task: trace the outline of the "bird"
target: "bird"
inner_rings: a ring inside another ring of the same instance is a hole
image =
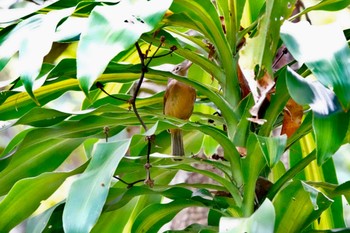
[[[164,97],[163,111],[164,115],[173,117],[184,120],[188,120],[193,112],[194,105],[196,98],[196,90],[192,87],[188,85],[174,79],[169,79],[165,92]],[[183,138],[183,134],[181,129],[170,129],[171,141],[172,155],[177,156],[185,156],[184,149]],[[188,70],[192,64],[189,60],[185,60],[185,61],[175,66],[171,73],[181,76],[187,77]]]

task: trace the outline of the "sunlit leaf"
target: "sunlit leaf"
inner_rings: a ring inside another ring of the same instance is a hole
[[[308,104],[314,112],[313,123],[313,128],[316,136],[317,156],[318,165],[324,162],[336,152],[342,144],[347,132],[350,117],[348,113],[343,112],[342,108],[338,100],[332,91],[326,88],[317,81],[311,81],[303,78],[291,69],[289,67],[286,74],[287,76],[287,87],[292,98],[298,103],[304,105]],[[328,136],[332,134],[332,138]]]
[[[289,50],[295,59],[302,63],[305,63],[307,66],[320,82],[326,87],[333,90],[341,105],[347,111],[350,107],[350,82],[348,78],[350,75],[350,66],[348,65],[350,58],[350,49],[343,33],[341,29],[334,25],[313,26],[305,22],[295,23],[285,22],[281,29],[281,37]]]
[[[311,189],[307,188],[307,190],[303,187],[311,187],[309,186],[305,186],[306,184],[300,181],[295,180],[282,190],[278,194],[274,199],[273,202],[276,211],[276,215],[275,232],[300,232],[304,229],[320,216],[324,210],[325,210],[332,204],[332,200],[330,199],[321,192],[315,189]]]
[[[44,172],[54,171],[70,154],[72,151],[82,143],[84,139],[78,138],[80,139],[51,139],[26,147],[19,147],[12,157],[8,165],[0,173],[0,195],[3,195],[8,192],[15,183],[19,180],[27,177],[31,177],[39,175]]]
[[[237,233],[246,232],[263,233],[274,232],[274,226],[276,215],[274,207],[269,199],[266,199],[257,211],[253,215],[248,218],[230,218],[224,217],[220,219],[219,231],[225,233],[223,232]]]
[[[77,55],[77,75],[82,89],[86,94],[94,82],[105,69],[112,58],[120,52],[129,48],[138,40],[142,33],[149,32],[157,25],[172,2],[171,0],[162,1],[156,0],[150,1],[140,0],[138,1],[120,1],[117,5],[107,6],[96,6],[90,15],[87,28],[86,30],[82,32],[81,39],[78,46]]]
[[[89,232],[97,221],[101,213],[104,204],[107,197],[113,174],[120,161],[129,147],[130,140],[124,140],[126,141],[121,141],[97,144],[95,152],[86,170],[72,185],[68,195],[65,208],[63,214],[63,221],[65,232]]]
[[[7,195],[0,203],[0,230],[4,232],[8,232],[14,227],[25,219],[29,217],[39,206],[41,202],[50,196],[63,182],[66,178],[79,172],[81,172],[81,168],[76,169],[71,172],[47,173],[43,173],[37,177],[29,178],[24,179],[19,181],[15,184]]]
[[[157,232],[164,224],[168,222],[181,210],[187,207],[196,206],[201,207],[205,206],[202,203],[193,201],[193,200],[182,199],[182,200],[173,201],[169,203],[165,204],[154,204],[147,207],[138,215],[132,228],[132,232]]]
[[[29,111],[29,112],[19,119],[16,123],[17,124],[29,125],[37,127],[41,127],[53,125],[62,121],[71,115],[67,113],[60,112],[56,110],[41,108],[34,108]]]
[[[258,65],[258,77],[260,77],[267,72],[269,76],[272,76],[272,64],[276,51],[278,43],[280,28],[283,22],[289,17],[292,12],[292,7],[296,1],[294,0],[290,1],[288,0],[278,1],[267,1],[266,3],[265,12],[263,16],[259,18],[258,27],[256,34],[253,38],[247,40],[247,44],[242,53],[242,57],[245,61],[245,65],[242,67],[252,70]]]

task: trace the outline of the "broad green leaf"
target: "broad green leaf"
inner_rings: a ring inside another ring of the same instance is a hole
[[[37,215],[33,216],[29,218],[26,224],[26,233],[39,233],[43,232],[45,228],[46,228],[51,217],[53,213],[56,209],[59,206],[63,204],[61,203],[59,203],[46,210],[44,212]]]
[[[51,139],[26,147],[20,147],[14,154],[8,165],[0,172],[0,195],[6,194],[17,181],[24,178],[36,176],[44,172],[54,171],[71,153],[75,149],[82,143],[84,139],[79,138],[77,139]]]
[[[295,23],[285,22],[281,29],[281,37],[294,58],[300,62],[305,63],[318,80],[326,87],[334,91],[335,94],[344,110],[348,110],[350,107],[350,95],[349,91],[350,86],[350,82],[348,78],[350,75],[350,67],[348,64],[350,57],[350,49],[343,33],[341,29],[334,25],[312,26],[306,22]]]
[[[284,0],[282,1],[278,0],[266,1],[265,13],[259,18],[257,31],[255,36],[252,38],[247,40],[247,44],[245,48],[241,51],[241,56],[244,61],[243,67],[252,70],[254,70],[257,65],[258,67],[258,78],[262,77],[266,73],[273,78],[272,65],[276,51],[279,41],[280,28],[282,24],[291,14],[293,9],[292,7],[296,1]]]
[[[317,160],[318,164],[322,164],[336,152],[343,143],[343,141],[346,135],[349,124],[349,113],[343,112],[338,100],[332,91],[326,88],[317,81],[310,81],[301,77],[295,72],[288,67],[286,75],[287,75],[287,87],[292,98],[297,102],[302,105],[308,104],[314,112],[313,121],[313,129],[316,137],[317,155]],[[329,135],[333,135],[330,139]]]
[[[105,69],[112,58],[122,51],[127,49],[133,45],[140,37],[144,33],[153,30],[161,20],[165,12],[169,7],[172,1],[170,0],[158,0],[148,1],[144,0],[134,1],[126,0],[128,1],[120,1],[117,5],[107,6],[96,6],[90,15],[87,28],[86,30],[82,32],[81,39],[78,46],[77,55],[77,75],[81,88],[86,94],[94,82]]]
[[[106,211],[109,211],[121,208],[129,202],[134,198],[138,196],[145,195],[161,195],[170,199],[190,199],[192,195],[191,191],[185,188],[176,187],[162,188],[157,188],[151,189],[145,186],[135,186],[128,189],[111,188],[108,199],[110,199],[106,204]]]
[[[131,232],[157,232],[162,226],[168,222],[180,211],[185,208],[193,206],[202,207],[206,207],[201,203],[196,201],[185,199],[180,200],[176,200],[166,204],[154,204],[150,205],[143,210],[137,217],[133,226]]]
[[[223,233],[225,232],[234,233],[248,232],[261,233],[271,233],[275,232],[274,229],[276,215],[274,207],[269,199],[266,199],[256,212],[248,218],[232,218],[224,217],[220,219],[219,231]]]
[[[257,136],[257,139],[261,148],[263,154],[266,160],[267,164],[270,168],[274,167],[279,161],[285,150],[285,148],[287,140],[287,136],[285,135],[281,135],[283,136],[273,137],[267,137]]]
[[[275,232],[300,232],[304,229],[320,216],[332,203],[332,200],[330,199],[321,192],[311,187],[300,181],[295,180],[278,193],[278,195],[274,198],[273,203],[275,208],[276,214]]]
[[[36,177],[28,178],[19,181],[14,185],[10,191],[6,196],[0,203],[0,230],[3,232],[8,232],[14,227],[27,218],[38,208],[41,202],[47,198],[63,183],[66,178],[70,176],[78,173],[82,171],[83,166],[77,169],[70,172],[63,172],[43,173]]]
[[[246,217],[251,215],[253,212],[253,207],[255,196],[255,185],[258,178],[262,170],[266,164],[266,160],[264,157],[262,150],[260,146],[256,134],[250,134],[248,138],[247,145],[247,156],[242,159],[242,170],[244,181],[244,188],[243,205],[242,207],[244,216]]]
[[[50,126],[58,123],[62,121],[67,118],[71,114],[61,112],[56,110],[37,107],[32,109],[17,121],[16,124],[29,125],[37,127],[41,127]]]
[[[54,38],[56,27],[59,21],[73,12],[74,8],[70,8],[62,10],[50,12],[46,15],[39,14],[31,17],[25,20],[19,24],[5,36],[3,43],[2,44],[0,39],[1,48],[0,51],[0,70],[5,66],[8,60],[12,57],[15,52],[19,51],[19,59],[21,79],[29,95],[35,100],[34,93],[33,95],[34,81],[39,75],[43,60],[43,58],[50,50]],[[37,36],[39,35],[46,35],[44,36]]]
[[[119,233],[130,232],[131,224],[133,220],[135,213],[135,208],[140,198],[135,198],[131,200],[126,204],[126,205],[115,211],[106,212],[104,211],[101,215],[96,224],[93,228],[91,232],[94,233]]]
[[[103,206],[107,197],[113,174],[120,161],[126,152],[130,144],[130,140],[129,140],[97,144],[96,149],[90,163],[85,171],[72,185],[68,195],[65,208],[63,214],[63,223],[65,232],[90,232],[90,231],[97,221],[102,211]]]

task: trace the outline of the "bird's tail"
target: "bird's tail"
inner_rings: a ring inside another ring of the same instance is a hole
[[[185,154],[184,152],[183,137],[182,130],[178,129],[172,129],[170,130],[171,134],[171,140],[172,146],[171,144],[172,150],[172,155],[178,156],[182,156]]]

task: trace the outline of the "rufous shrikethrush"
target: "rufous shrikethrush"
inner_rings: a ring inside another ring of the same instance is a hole
[[[188,85],[174,79],[169,79],[164,97],[164,104],[163,113],[168,116],[174,117],[185,120],[188,120],[192,114],[196,97],[196,92],[194,88]],[[170,129],[171,139],[172,155],[181,156],[185,155],[184,151],[183,136],[181,129]],[[192,63],[186,59],[185,61],[176,66],[175,67],[172,72],[180,76],[187,77],[188,70]]]

